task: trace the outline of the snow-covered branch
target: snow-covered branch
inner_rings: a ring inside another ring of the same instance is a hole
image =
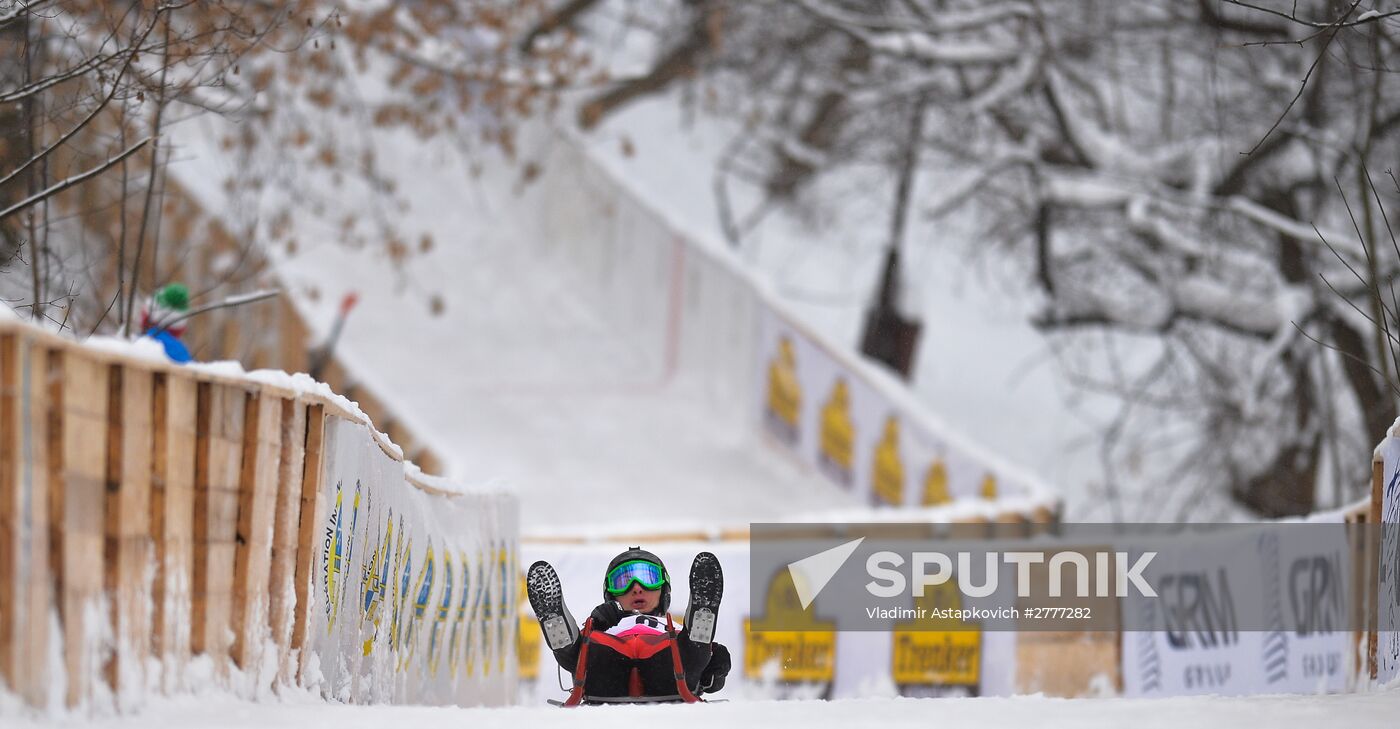
[[[958,65],[993,65],[1013,62],[1025,51],[1022,47],[982,41],[956,40],[939,37],[952,31],[967,30],[997,23],[1030,11],[1019,3],[1015,3],[983,9],[962,17],[951,17],[947,14],[940,14],[937,28],[917,27],[906,30],[876,30],[856,16],[832,8],[815,0],[800,0],[801,6],[811,14],[870,47],[874,52],[928,62]]]
[[[876,52],[930,62],[960,65],[979,65],[1002,64],[1013,62],[1025,52],[1023,48],[995,43],[938,39],[923,33],[911,32],[893,32],[873,33],[854,29],[850,31]]]
[[[1197,322],[1267,342],[1277,335],[1281,327],[1290,325],[1274,299],[1245,298],[1235,289],[1208,275],[1190,275],[1158,282],[1151,295],[1146,291],[1136,294],[1134,306],[1124,306],[1120,301],[1101,295],[1090,289],[1078,289],[1071,295],[1064,296],[1036,319],[1037,326],[1049,330],[1096,329],[1108,328],[1141,333],[1167,334],[1182,321]]]
[[[0,95],[0,104],[9,104],[33,97],[63,82],[81,77],[114,60],[120,54],[95,55],[86,59],[75,66],[45,77],[32,83]]]
[[[895,19],[885,16],[858,15],[830,5],[820,0],[799,0],[798,4],[806,11],[828,23],[850,29],[897,31],[938,34],[969,31],[991,26],[1012,19],[1027,19],[1036,16],[1035,8],[1030,3],[1016,2],[1001,2],[982,5],[972,8],[949,9],[944,7],[930,8],[917,18]]]
[[[3,29],[13,22],[52,2],[52,0],[32,0],[31,2],[25,3],[16,3],[14,7],[4,13],[0,13],[0,29]]]
[[[1323,250],[1328,242],[1340,253],[1344,253],[1354,260],[1365,260],[1367,253],[1354,238],[1337,232],[1319,228],[1290,218],[1267,208],[1255,201],[1242,196],[1233,196],[1224,201],[1227,208],[1273,230]],[[1319,230],[1326,240],[1326,244],[1319,236]]]

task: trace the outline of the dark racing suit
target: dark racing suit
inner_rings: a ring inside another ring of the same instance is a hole
[[[639,616],[624,612],[612,601],[598,605],[591,614],[592,624],[591,632],[586,638],[582,633],[572,645],[552,651],[560,666],[574,674],[584,642],[589,641],[585,678],[584,695],[597,697],[656,696],[675,696],[678,692],[674,672],[670,638],[665,632],[667,615]],[[721,689],[731,667],[728,649],[720,643],[698,644],[690,641],[687,629],[682,629],[675,639],[687,685],[692,693],[713,693]]]

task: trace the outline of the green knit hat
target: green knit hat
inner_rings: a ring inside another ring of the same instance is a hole
[[[188,289],[184,284],[173,283],[165,286],[158,290],[155,297],[156,304],[161,307],[172,311],[183,312],[189,308],[189,301],[190,297]]]

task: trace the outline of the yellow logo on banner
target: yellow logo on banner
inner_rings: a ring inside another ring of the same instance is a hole
[[[403,613],[404,623],[400,658],[399,671],[406,671],[417,652],[417,646],[423,621],[428,611],[429,600],[435,577],[435,566],[434,553],[431,542],[429,542],[423,564],[418,573],[416,581],[417,587],[410,608]]]
[[[955,584],[951,581],[927,589],[923,598],[915,598],[915,607],[924,617],[898,623],[893,634],[892,673],[895,683],[900,686],[952,686],[977,687],[980,677],[981,631],[976,627],[953,618],[940,618],[937,611],[961,608],[961,597]],[[943,625],[949,630],[937,630]]]
[[[449,639],[450,646],[449,653],[449,663],[451,676],[455,679],[458,674],[462,657],[467,652],[464,643],[467,633],[466,621],[468,601],[472,591],[473,583],[471,579],[471,566],[466,553],[459,551],[458,556],[462,566],[461,575],[462,585]]]
[[[519,666],[518,675],[521,680],[535,680],[539,673],[541,636],[534,617],[524,610],[526,591],[525,575],[521,572],[520,587],[518,594],[518,602],[521,606],[518,617],[517,649]]]
[[[379,544],[371,548],[369,564],[365,567],[362,582],[362,626],[362,634],[366,633],[370,636],[363,641],[362,652],[365,657],[372,653],[373,645],[379,634],[381,607],[391,588],[391,579],[389,569],[390,550],[394,535],[393,524],[393,514],[391,510],[386,519],[385,530],[381,535]]]
[[[980,494],[983,499],[990,500],[994,500],[998,498],[998,483],[995,475],[990,473],[985,475],[980,488]]]
[[[342,506],[344,490],[342,482],[337,482],[335,502],[326,530],[323,548],[323,572],[327,617],[327,633],[333,632],[346,588],[346,581],[354,552],[356,532],[361,503],[362,489],[361,481],[357,480],[350,516],[350,522],[347,530]]]
[[[344,542],[342,522],[343,486],[342,482],[337,482],[334,502],[327,526],[323,548],[323,570],[322,581],[323,585],[328,634],[333,631],[338,607],[339,578],[345,558],[344,553]]]
[[[763,679],[766,666],[776,659],[779,669],[779,679],[784,682],[831,683],[834,677],[835,665],[835,634],[833,624],[818,621],[801,607],[790,571],[782,568],[770,583],[766,600],[766,619],[773,621],[781,620],[780,624],[790,627],[795,624],[816,629],[806,630],[756,631],[762,629],[763,623],[755,625],[749,617],[744,620],[745,639],[744,674],[749,679]]]
[[[886,420],[882,437],[875,450],[872,480],[876,502],[893,505],[902,505],[904,498],[904,470],[899,451],[899,422],[896,416],[891,415]]]
[[[800,384],[797,378],[795,350],[790,338],[784,335],[779,341],[777,353],[768,368],[767,421],[773,431],[790,445],[798,441],[798,425],[802,396]]]
[[[410,590],[410,582],[412,562],[412,540],[406,538],[405,523],[401,515],[399,523],[399,533],[395,544],[394,571],[394,581],[389,587],[391,602],[390,650],[397,652],[402,649],[405,637],[407,618],[406,604]]]
[[[848,386],[844,378],[838,378],[827,401],[821,409],[821,429],[819,461],[833,478],[844,485],[850,485],[853,454],[854,428],[849,412],[850,407]]]
[[[467,624],[466,645],[466,673],[468,677],[474,676],[477,668],[481,667],[483,674],[489,672],[485,665],[485,641],[483,637],[484,624],[490,612],[489,597],[489,578],[490,574],[486,554],[479,550],[476,553],[476,578],[474,582],[478,586],[473,590],[472,606]]]
[[[454,583],[454,574],[451,554],[450,550],[444,547],[442,556],[443,564],[442,568],[444,587],[439,601],[430,633],[428,658],[429,670],[430,675],[437,675],[440,664],[440,634],[445,642],[447,631],[447,623],[451,614]]]
[[[504,673],[506,666],[506,646],[512,644],[514,637],[511,633],[517,623],[513,602],[514,591],[509,590],[510,575],[518,572],[513,566],[513,560],[503,541],[497,553],[497,564],[500,583],[499,598],[496,615],[498,637],[496,658],[498,670]]]
[[[927,506],[935,506],[948,503],[952,500],[948,488],[948,480],[947,469],[941,459],[936,459],[929,467],[926,473],[923,484],[923,494],[922,505]]]

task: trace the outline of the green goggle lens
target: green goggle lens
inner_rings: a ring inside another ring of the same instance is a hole
[[[665,585],[667,580],[664,570],[657,564],[643,560],[632,560],[618,565],[609,572],[605,580],[605,588],[608,593],[614,595],[622,595],[629,590],[633,582],[640,584],[644,589],[651,590],[659,589]]]

